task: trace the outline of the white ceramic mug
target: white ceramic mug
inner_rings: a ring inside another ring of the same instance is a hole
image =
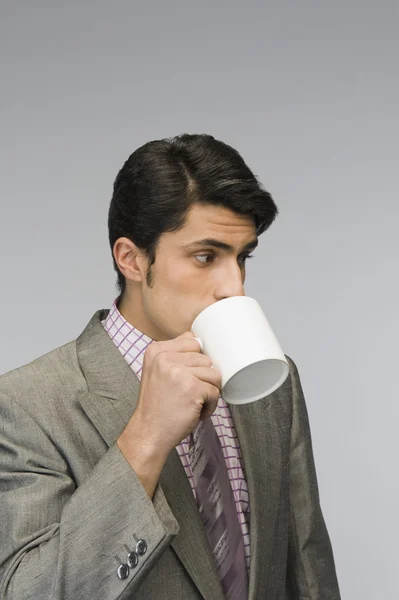
[[[253,298],[246,296],[234,296],[217,302],[209,306],[200,313],[193,322],[191,329],[200,342],[203,353],[210,357],[214,367],[220,371],[222,376],[222,396],[225,401],[232,404],[246,404],[260,399],[270,394],[283,384],[289,373],[289,366],[286,358],[258,302]]]

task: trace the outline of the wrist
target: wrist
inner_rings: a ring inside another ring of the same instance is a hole
[[[167,458],[167,453],[164,453],[161,448],[154,443],[151,437],[146,434],[138,417],[135,419],[132,417],[128,424],[117,440],[117,445],[127,461],[135,472],[149,497],[152,499],[155,492],[156,486]]]
[[[125,456],[129,461],[129,456],[139,457],[143,461],[147,461],[153,464],[159,463],[163,465],[167,458],[169,452],[160,441],[155,439],[154,433],[145,423],[139,412],[135,411],[126,427],[120,435],[117,441],[119,447]]]

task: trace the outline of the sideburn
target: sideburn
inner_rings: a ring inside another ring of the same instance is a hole
[[[155,262],[155,249],[154,247],[150,247],[147,252],[147,256],[149,261],[149,265],[146,274],[146,282],[148,287],[152,289],[154,282],[154,277],[152,269],[152,266]]]
[[[149,266],[148,270],[147,268],[146,278],[146,282],[148,287],[151,288],[153,287],[154,278],[153,275],[152,266]]]

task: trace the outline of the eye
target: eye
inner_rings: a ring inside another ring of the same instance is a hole
[[[247,262],[245,261],[254,257],[254,255],[250,254],[249,255],[245,255],[241,257],[240,256],[240,261],[243,263]]]
[[[213,261],[208,261],[207,259],[209,258],[213,260],[214,259],[214,255],[212,254],[207,254],[203,255],[196,255],[195,258],[199,260],[202,264],[208,264]],[[201,259],[205,259],[206,260],[201,260]]]
[[[195,257],[198,261],[204,265],[209,264],[213,262],[215,258],[215,254],[211,254],[207,253],[209,254],[200,255],[196,255]],[[253,258],[254,255],[250,254],[246,255],[243,255],[238,258],[238,262],[243,265],[249,259]]]

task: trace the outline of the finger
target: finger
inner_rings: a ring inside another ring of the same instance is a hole
[[[177,338],[165,341],[155,341],[151,343],[145,351],[144,356],[144,360],[149,364],[158,356],[162,353],[181,352],[179,353],[190,352],[200,354],[200,350],[198,342],[193,338],[189,339],[187,336],[186,338]]]
[[[177,339],[181,338],[186,339],[193,339],[197,341],[199,345],[201,351],[203,350],[203,346],[202,341],[200,338],[196,337],[194,333],[191,331],[187,331],[176,338]]]
[[[212,408],[212,405],[217,404],[220,396],[220,391],[218,387],[208,383],[204,383],[203,391],[204,405],[210,405]]]
[[[189,371],[198,379],[203,382],[209,384],[214,387],[218,389],[218,393],[220,393],[221,385],[221,376],[220,372],[216,369],[211,367],[189,367]]]
[[[186,331],[182,334],[176,337],[175,339],[183,338],[187,337],[188,338],[193,338],[195,337],[194,333],[190,330]]]
[[[167,354],[171,365],[182,365],[190,367],[211,367],[212,363],[211,359],[207,356],[199,353],[193,352],[171,352]]]
[[[200,420],[202,421],[209,417],[213,414],[216,409],[218,403],[219,395],[219,390],[213,386],[209,385],[208,388],[208,392],[206,396],[200,416]]]
[[[182,339],[184,340],[188,339],[189,340],[195,340],[199,347],[199,351],[202,352],[203,348],[202,342],[200,338],[196,337],[191,331],[187,331],[189,332],[186,332],[177,338],[174,339],[178,340]]]
[[[153,349],[154,355],[163,352],[194,352],[199,353],[201,352],[201,348],[200,344],[196,338],[192,336],[191,337],[187,336],[180,336],[171,340],[156,342],[150,345]]]

